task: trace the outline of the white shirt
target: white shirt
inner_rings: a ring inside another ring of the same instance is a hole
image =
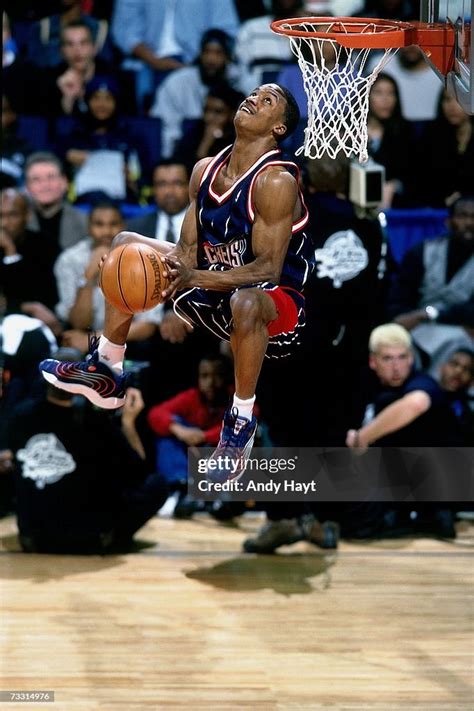
[[[158,215],[157,223],[156,227],[155,238],[159,240],[166,241],[166,236],[168,232],[169,216],[161,210]],[[174,240],[175,244],[178,242],[187,208],[178,213],[171,216],[174,234]]]
[[[175,18],[176,0],[164,0],[165,4],[165,13],[162,31],[157,51],[158,56],[163,57],[175,56],[181,54],[181,46],[176,42],[175,35]]]
[[[413,71],[403,67],[396,55],[391,58],[382,71],[395,80],[399,89],[402,114],[405,119],[412,121],[432,120],[436,118],[439,97],[443,86],[439,78],[427,63],[421,69]],[[380,57],[374,57],[368,67],[369,72],[373,69],[373,65],[377,63]]]
[[[60,302],[55,307],[56,314],[62,321],[68,321],[71,309],[75,302],[80,281],[84,278],[84,272],[90,260],[94,245],[92,238],[86,238],[61,253],[54,266],[54,273],[56,277]],[[93,314],[91,326],[94,330],[102,330],[105,322],[105,299],[99,286],[94,286],[93,291]],[[134,315],[133,320],[151,322],[157,324],[161,322],[163,314],[163,303],[148,311]]]

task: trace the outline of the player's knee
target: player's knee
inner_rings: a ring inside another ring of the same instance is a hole
[[[253,323],[263,321],[263,306],[260,296],[257,292],[247,289],[235,292],[232,296],[230,302],[234,323],[237,326],[247,323]]]

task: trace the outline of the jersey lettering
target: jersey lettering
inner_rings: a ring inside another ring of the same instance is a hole
[[[218,244],[212,245],[208,242],[204,243],[203,246],[206,258],[210,265],[215,264],[221,264],[227,267],[232,268],[242,266],[244,265],[243,256],[245,252],[247,242],[245,238],[238,238],[227,244]]]

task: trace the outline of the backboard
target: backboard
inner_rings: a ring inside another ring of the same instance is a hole
[[[425,22],[441,22],[446,23],[453,27],[456,33],[455,60],[453,71],[449,72],[445,79],[440,75],[445,84],[448,91],[452,94],[468,113],[474,114],[474,81],[473,74],[474,52],[474,36],[471,30],[471,24],[474,7],[474,0],[421,0],[421,14],[420,21]],[[434,71],[438,72],[434,66]]]

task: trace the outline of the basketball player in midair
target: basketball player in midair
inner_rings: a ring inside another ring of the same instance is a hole
[[[128,232],[118,233],[112,247],[134,242],[144,243],[161,253],[170,283],[163,296],[173,299],[175,312],[192,326],[204,326],[219,338],[229,341],[234,356],[235,392],[233,403],[225,414],[219,444],[211,459],[230,452],[243,466],[231,472],[216,470],[214,478],[222,480],[239,476],[251,451],[257,423],[253,413],[256,386],[264,357],[288,356],[304,321],[303,285],[312,266],[313,254],[310,240],[304,231],[308,216],[298,184],[298,168],[294,163],[283,160],[278,144],[293,132],[299,122],[299,111],[292,95],[278,84],[266,84],[256,89],[242,102],[235,116],[236,142],[212,158],[201,159],[195,166],[190,183],[190,202],[178,244],[174,245]],[[121,372],[131,318],[107,303],[105,327],[97,348],[84,362],[68,364],[49,359],[39,364],[44,377],[57,387],[86,396],[94,404],[110,409],[119,407],[124,403],[126,375]]]

